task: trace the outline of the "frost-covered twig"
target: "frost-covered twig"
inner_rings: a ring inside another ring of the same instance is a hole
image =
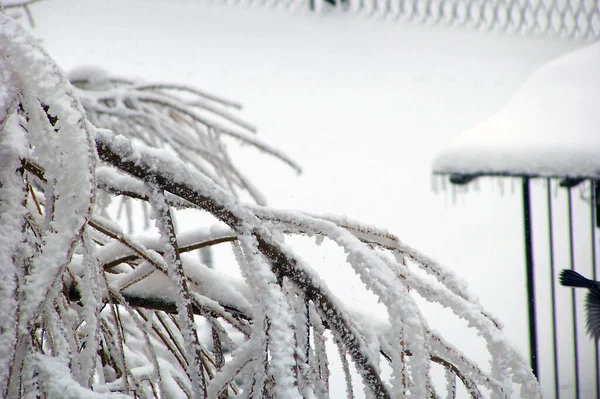
[[[246,229],[256,223],[258,219],[249,209],[240,207],[235,199],[214,185],[204,177],[168,155],[139,147],[134,150],[131,143],[123,137],[116,137],[105,131],[97,135],[98,154],[102,160],[135,177],[153,182],[163,189],[181,197],[212,214],[234,229]],[[289,278],[301,287],[320,309],[323,317],[327,318],[331,328],[335,329],[355,362],[363,373],[363,379],[377,397],[387,398],[389,394],[369,356],[366,352],[361,337],[353,328],[338,306],[333,304],[331,296],[326,293],[314,277],[308,274],[306,269],[297,267],[297,260],[291,257],[275,244],[265,229],[255,229],[252,233],[256,238],[259,250],[270,260],[273,271],[276,275]],[[210,187],[211,197],[204,194],[206,187]],[[159,169],[163,173],[156,173]]]
[[[93,128],[87,120],[79,99],[73,93],[72,88],[65,76],[55,65],[44,49],[13,20],[0,12],[0,52],[5,72],[1,75],[0,87],[8,87],[0,113],[10,109],[15,100],[14,83],[19,82],[18,93],[19,108],[10,115],[11,121],[2,120],[2,131],[11,131],[20,138],[15,141],[25,146],[12,153],[24,158],[30,147],[35,147],[49,182],[45,188],[47,206],[42,231],[44,238],[34,250],[23,259],[14,256],[8,263],[20,271],[19,294],[28,298],[27,306],[19,306],[16,340],[11,346],[17,349],[8,357],[12,363],[10,383],[2,379],[0,389],[9,396],[17,396],[23,376],[13,373],[23,373],[29,358],[24,352],[31,341],[30,333],[45,314],[50,318],[48,303],[52,303],[60,297],[61,280],[74,251],[81,239],[85,225],[91,213],[94,196],[94,172],[96,159],[91,135]],[[19,123],[17,113],[26,116],[26,122]],[[0,375],[6,376],[6,368],[2,368]],[[69,176],[68,180],[63,178],[66,172]],[[23,137],[27,130],[27,140]],[[43,156],[52,153],[52,157]],[[19,169],[12,168],[12,173]],[[28,273],[23,273],[25,266]]]
[[[198,339],[197,327],[194,321],[193,299],[185,276],[178,246],[177,239],[170,208],[165,200],[163,190],[151,186],[151,200],[156,213],[155,217],[164,247],[164,258],[168,266],[167,274],[174,282],[178,288],[177,309],[178,323],[182,333],[188,365],[187,372],[191,379],[194,398],[206,397],[206,383],[202,357],[203,359],[202,348]]]
[[[223,187],[229,189],[234,193],[239,189],[246,191],[259,203],[265,203],[262,196],[230,159],[222,136],[229,136],[254,147],[281,160],[300,173],[300,167],[285,154],[257,138],[254,134],[256,128],[229,111],[228,108],[242,108],[238,104],[184,85],[159,83],[140,83],[114,76],[96,68],[81,68],[71,73],[71,81],[79,88],[78,92],[85,106],[91,121],[97,126],[118,131],[153,147],[162,148],[169,148],[182,159],[189,163]]]

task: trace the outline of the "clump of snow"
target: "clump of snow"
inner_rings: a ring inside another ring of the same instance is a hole
[[[81,86],[88,88],[93,88],[97,89],[101,88],[106,89],[110,87],[112,77],[108,72],[101,68],[94,66],[82,66],[73,69],[68,72],[68,78],[74,85]]]
[[[520,175],[558,177],[564,176],[597,178],[600,174],[600,114],[597,106],[600,99],[600,75],[597,70],[600,63],[600,43],[595,43],[554,60],[536,71],[506,106],[498,113],[480,125],[466,132],[435,158],[433,165],[433,173],[484,175]]]
[[[49,356],[41,355],[34,355],[35,367],[41,378],[45,383],[46,393],[51,397],[59,397],[67,399],[79,399],[83,398],[88,399],[126,399],[130,396],[111,392],[103,393],[97,393],[89,390],[77,384],[70,376],[71,370],[57,359]]]

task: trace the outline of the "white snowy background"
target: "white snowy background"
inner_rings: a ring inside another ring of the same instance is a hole
[[[498,111],[539,66],[585,43],[564,40],[480,32],[402,23],[324,10],[316,15],[303,10],[286,11],[253,5],[216,3],[193,0],[104,0],[53,0],[32,6],[36,34],[50,53],[65,70],[81,65],[96,65],[118,74],[162,81],[188,83],[245,104],[243,116],[258,127],[260,138],[284,151],[304,167],[302,176],[249,148],[232,149],[234,158],[262,191],[271,206],[343,215],[388,229],[405,242],[444,263],[465,279],[485,308],[504,322],[506,335],[528,357],[528,348],[520,187],[519,182],[485,180],[467,194],[454,195],[452,189],[431,176],[431,160],[464,130],[472,128]],[[374,318],[383,314],[353,276],[346,276],[334,267],[337,254],[324,246],[321,253],[301,253],[305,258],[316,261],[320,273],[345,300]],[[427,312],[431,325],[462,344],[461,349],[476,356],[483,344],[461,323],[433,305]],[[550,353],[542,354],[542,382],[547,375]],[[558,254],[557,268],[567,267],[568,257]],[[179,229],[194,225],[195,220],[179,219]],[[564,206],[564,196],[558,191],[555,205]],[[589,248],[584,245],[576,250],[588,257]],[[568,379],[561,382],[566,393],[571,392]],[[540,329],[549,333],[547,321]],[[533,221],[543,224],[543,215]],[[549,301],[542,292],[539,301]],[[545,391],[553,389],[550,379]]]

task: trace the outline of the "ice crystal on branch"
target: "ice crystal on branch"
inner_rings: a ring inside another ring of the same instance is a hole
[[[451,398],[461,385],[474,398],[491,393],[493,397],[510,397],[517,386],[522,397],[540,397],[538,384],[522,357],[504,336],[498,322],[488,315],[453,273],[386,232],[342,218],[319,216],[264,207],[261,197],[229,158],[223,138],[227,136],[254,146],[298,168],[288,157],[254,137],[254,128],[234,115],[236,104],[183,85],[141,83],[88,68],[71,73],[70,81],[39,44],[13,20],[0,12],[0,266],[3,278],[0,284],[0,393],[7,397],[63,397],[329,398],[332,372],[328,345],[337,347],[351,398],[358,384],[373,398],[437,397],[444,388]],[[387,309],[388,321],[367,320],[333,294],[317,273],[284,239],[293,236],[312,236],[335,244],[347,259],[336,267],[349,268]],[[416,295],[446,307],[478,332],[487,344],[491,365],[479,365],[430,327],[416,300]],[[130,234],[104,210],[107,202],[118,197],[136,199],[148,205],[159,232],[153,237]],[[234,279],[185,254],[222,244],[231,245],[242,279]],[[173,218],[178,209],[210,213],[216,221],[182,234],[176,231]],[[447,370],[441,385],[432,380],[432,363]],[[259,205],[242,202],[236,195],[241,190],[251,193]],[[390,378],[384,377],[384,365],[392,370]]]

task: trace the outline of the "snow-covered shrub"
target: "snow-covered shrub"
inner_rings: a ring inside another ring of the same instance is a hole
[[[490,392],[495,397],[510,397],[517,385],[523,398],[540,397],[538,384],[522,357],[505,338],[497,322],[482,309],[457,276],[388,233],[342,218],[317,216],[265,207],[263,199],[231,161],[221,137],[228,136],[254,146],[296,167],[288,158],[251,135],[254,129],[229,111],[235,104],[185,86],[138,83],[87,67],[67,77],[41,46],[13,20],[0,12],[0,332],[0,395],[7,397],[83,397],[306,398],[329,398],[330,378],[327,337],[333,337],[348,383],[348,396],[353,397],[353,378],[371,398],[438,397],[439,384],[432,383],[431,366],[435,362],[447,370],[447,397],[454,397],[458,380],[475,399]],[[384,323],[362,318],[340,300],[284,239],[299,234],[333,241],[347,255],[345,264],[386,307],[390,318]],[[431,328],[415,299],[416,295],[449,308],[483,336],[490,354],[491,366],[481,367]],[[119,219],[109,218],[108,204],[121,197],[145,202],[159,232],[153,238],[126,233]],[[184,254],[223,243],[230,243],[243,279],[239,282]],[[176,232],[173,215],[181,208],[210,214],[216,221],[181,235]],[[252,195],[258,204],[245,203],[235,195],[241,190]],[[383,377],[383,365],[391,371],[391,377]],[[360,376],[350,374],[350,360]]]

